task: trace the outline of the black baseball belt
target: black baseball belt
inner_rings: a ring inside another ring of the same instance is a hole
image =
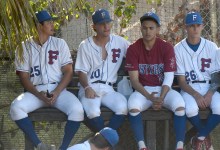
[[[192,84],[197,83],[206,83],[211,84],[211,80],[205,80],[201,81],[193,81],[187,82],[187,84],[192,83]]]
[[[111,86],[114,84],[109,82],[98,80],[91,83],[98,83],[107,84]]]

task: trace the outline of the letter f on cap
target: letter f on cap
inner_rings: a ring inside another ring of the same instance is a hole
[[[193,22],[197,17],[197,15],[193,15]]]

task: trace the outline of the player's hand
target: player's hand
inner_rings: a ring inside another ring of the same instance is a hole
[[[206,105],[204,97],[200,94],[198,93],[197,93],[194,95],[193,96],[195,99],[199,107],[199,108],[204,109],[206,108]]]
[[[99,97],[94,90],[90,87],[86,89],[85,92],[85,97],[87,98],[94,99],[95,97]]]
[[[148,97],[147,99],[153,102],[154,101],[157,99],[156,94],[158,94],[158,92],[153,92],[149,95],[149,99]]]
[[[204,97],[205,101],[205,103],[206,107],[209,107],[211,103],[212,99],[212,97],[214,93],[208,91],[203,97]]]
[[[38,98],[46,103],[46,104],[51,105],[51,102],[52,98],[48,98],[47,96],[47,92],[43,91],[41,91],[40,93],[39,91],[39,95]]]
[[[153,102],[152,108],[155,110],[160,110],[162,107],[164,99],[161,97],[156,97]]]
[[[59,93],[55,91],[52,91],[48,94],[50,95],[52,99],[51,100],[51,105],[52,105],[56,102],[57,98],[58,97],[60,93]]]

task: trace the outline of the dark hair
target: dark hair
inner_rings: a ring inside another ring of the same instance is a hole
[[[108,141],[100,134],[99,133],[97,134],[93,137],[90,139],[89,138],[89,142],[93,144],[94,146],[95,144],[95,147],[99,148],[103,148],[110,147],[108,148],[112,149],[112,147]]]
[[[38,23],[40,23],[42,26],[44,24],[44,20],[43,22],[37,22],[39,21],[37,20],[33,17],[34,24],[36,27]]]
[[[153,21],[159,26],[160,26],[155,19],[151,18],[146,18],[142,20],[141,19],[141,24],[145,21]]]

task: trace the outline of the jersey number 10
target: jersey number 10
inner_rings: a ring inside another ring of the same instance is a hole
[[[90,77],[91,79],[95,78],[99,78],[100,76],[100,69],[95,70],[97,71],[93,71]]]

